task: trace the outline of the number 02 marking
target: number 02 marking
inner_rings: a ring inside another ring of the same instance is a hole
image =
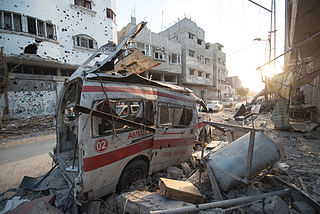
[[[108,146],[108,141],[105,139],[100,139],[96,141],[94,145],[94,150],[97,152],[102,152],[106,150]]]

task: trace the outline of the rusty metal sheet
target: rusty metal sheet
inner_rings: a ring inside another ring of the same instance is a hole
[[[134,73],[139,74],[150,69],[155,67],[161,64],[162,63],[157,62],[150,57],[149,57],[142,53],[139,49],[133,48],[132,48],[128,50],[129,54],[115,64],[115,68],[114,71],[117,72],[124,70],[130,73]]]

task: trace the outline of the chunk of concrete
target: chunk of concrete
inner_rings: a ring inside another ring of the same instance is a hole
[[[174,199],[183,201],[195,204],[198,204],[203,202],[203,197],[201,193],[199,191],[192,183],[185,181],[174,180],[172,179],[160,178],[160,186],[159,184],[161,194],[170,199]]]
[[[298,212],[303,213],[314,214],[315,212],[314,208],[308,203],[305,201],[297,201],[293,202],[292,206],[293,204],[293,206]]]
[[[183,171],[185,175],[189,175],[191,171],[191,169],[188,163],[186,162],[182,163],[181,162],[181,166]]]
[[[116,198],[118,210],[121,214],[122,213],[149,214],[151,210],[152,211],[159,210],[163,210],[176,208],[188,206],[191,206],[192,204],[180,201],[168,199],[161,195],[162,194],[147,192],[149,191],[135,191],[133,192],[127,192],[122,194]]]
[[[178,179],[182,179],[183,177],[183,170],[177,167],[173,167],[171,166],[167,168],[167,172],[169,177],[171,178]]]
[[[247,210],[247,214],[264,214],[263,207],[263,202],[257,202],[259,203],[255,203],[249,206],[249,208]]]
[[[264,208],[264,212],[267,214],[285,214],[289,213],[288,205],[278,196],[273,196],[266,198],[264,201],[265,205]]]

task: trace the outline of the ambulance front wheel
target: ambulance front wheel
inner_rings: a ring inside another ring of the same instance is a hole
[[[129,189],[130,186],[140,180],[146,177],[148,172],[148,165],[145,161],[141,159],[137,159],[128,164],[124,169],[120,178],[118,185],[118,191],[121,192],[127,189]]]

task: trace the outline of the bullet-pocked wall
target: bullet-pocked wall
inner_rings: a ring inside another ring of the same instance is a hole
[[[8,66],[9,78],[10,85],[8,89],[8,101],[7,105],[9,112],[9,118],[23,118],[29,116],[36,116],[54,114],[60,90],[64,79],[69,75],[101,46],[109,42],[117,43],[116,6],[116,0],[97,0],[93,1],[71,0],[52,0],[48,1],[38,0],[0,0],[0,47],[4,47],[4,56]]]
[[[9,112],[12,118],[18,118],[32,116],[47,115],[54,114],[56,105],[56,84],[53,80],[37,79],[36,80],[15,78],[10,81],[8,96],[9,104],[8,102]]]

